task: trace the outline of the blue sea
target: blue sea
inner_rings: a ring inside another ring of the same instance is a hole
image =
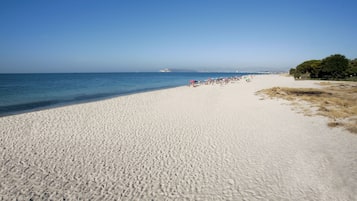
[[[0,74],[0,116],[3,116],[47,108],[98,100],[118,96],[142,92],[187,85],[190,80],[205,80],[209,78],[230,77],[247,75],[242,73],[176,73],[172,72],[168,73],[153,73],[62,73],[40,74]]]

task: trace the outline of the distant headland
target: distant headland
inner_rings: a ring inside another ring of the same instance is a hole
[[[165,68],[158,71],[161,72],[166,73],[171,72],[197,72],[197,71],[189,69],[173,69]]]

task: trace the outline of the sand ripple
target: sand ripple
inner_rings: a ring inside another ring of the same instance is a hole
[[[255,77],[251,83],[242,82],[223,86],[202,86],[195,88],[183,87],[133,95],[102,101],[59,108],[0,118],[0,200],[127,200],[357,200],[355,189],[357,189],[357,136],[340,129],[331,129],[326,126],[326,119],[319,117],[305,117],[292,111],[283,101],[271,100],[260,100],[254,93],[259,89],[275,86],[313,85],[313,82],[295,82],[289,78],[271,75]]]

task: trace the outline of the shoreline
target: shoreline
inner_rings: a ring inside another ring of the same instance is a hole
[[[278,75],[255,75],[251,82],[241,81],[232,84],[192,87],[179,87],[122,96],[104,100],[3,117],[0,118],[1,135],[0,148],[0,199],[66,199],[173,200],[177,199],[198,200],[257,200],[262,199],[279,200],[283,199],[298,200],[356,200],[357,176],[355,169],[357,163],[356,136],[340,128],[329,128],[326,124],[327,118],[317,116],[307,117],[293,111],[287,100],[263,100],[255,93],[259,90],[276,86],[287,87],[318,87],[315,81],[295,81],[291,78]]]
[[[32,74],[25,74],[26,79],[23,81],[15,74],[8,74],[16,77],[7,78],[14,81],[9,81],[8,91],[16,91],[16,86],[29,82],[35,86],[26,88],[26,90],[18,92],[21,96],[12,94],[5,96],[0,105],[0,117],[7,116],[35,111],[39,111],[44,109],[55,108],[70,105],[103,100],[133,94],[185,86],[192,77],[202,78],[206,79],[210,76],[225,76],[229,75],[244,76],[244,73],[236,74],[238,73],[174,73],[164,74],[155,72],[149,73],[134,73],[76,73]],[[58,79],[66,84],[61,87],[65,88],[67,87],[77,91],[75,93],[59,89],[57,85],[52,81]],[[51,86],[48,88],[41,88],[39,80],[44,79],[46,84]],[[98,80],[95,84],[88,81],[86,82],[84,78],[89,79],[102,79],[102,83]],[[104,90],[97,90],[98,86],[102,86],[103,82],[106,82]],[[92,90],[86,91],[85,88],[92,84]],[[84,84],[78,88],[73,88],[79,83]],[[44,77],[42,75],[50,75],[54,78]],[[66,75],[76,75],[74,79]],[[30,92],[36,88],[34,95]],[[6,89],[6,78],[3,84]],[[6,90],[0,92],[7,94]],[[46,94],[43,96],[38,96],[42,93]],[[92,78],[98,74],[98,78]],[[150,79],[154,79],[151,81],[144,81]],[[51,91],[58,91],[52,94]],[[148,74],[155,77],[146,76]],[[183,74],[186,79],[181,77]],[[157,82],[162,84],[153,84]],[[33,78],[35,74],[36,79]],[[103,76],[101,75],[107,75],[107,77]],[[38,90],[42,91],[40,94]],[[79,81],[74,82],[76,79]],[[127,88],[121,87],[126,86]]]
[[[88,95],[92,97],[88,98],[83,98],[79,96],[73,100],[74,99],[66,100],[52,100],[36,102],[27,103],[7,106],[1,106],[0,108],[0,112],[3,108],[3,110],[7,110],[6,108],[26,107],[26,105],[31,105],[35,104],[36,105],[40,104],[41,106],[36,106],[32,108],[28,109],[22,109],[16,110],[12,109],[11,111],[7,112],[1,112],[0,114],[0,118],[10,116],[23,114],[58,108],[63,107],[94,102],[103,101],[107,100],[124,96],[132,95],[149,92],[153,91],[164,90],[174,88],[183,87],[185,86],[168,86],[170,87],[165,87],[146,89],[138,90],[130,92],[124,92],[119,94],[105,95],[101,94],[93,95]],[[45,104],[43,107],[41,103],[46,103],[49,102],[51,103]]]

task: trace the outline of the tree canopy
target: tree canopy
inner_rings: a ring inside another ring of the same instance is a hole
[[[339,79],[344,79],[353,77],[357,77],[357,59],[351,60],[347,59],[344,55],[339,54],[335,54],[325,58],[321,60],[311,60],[305,61],[299,65],[295,68],[290,69],[290,75],[292,75],[298,79],[332,79],[334,80]]]

